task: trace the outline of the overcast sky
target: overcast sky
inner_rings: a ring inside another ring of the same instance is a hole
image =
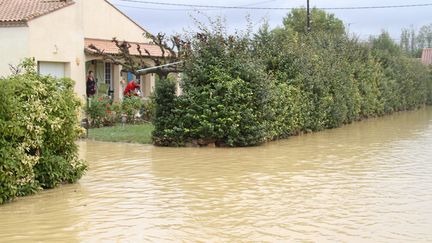
[[[376,35],[380,33],[382,29],[389,31],[394,38],[398,41],[401,28],[412,26],[417,29],[426,24],[432,23],[432,6],[426,7],[399,8],[383,9],[351,10],[338,10],[328,11],[335,14],[338,18],[342,19],[349,28],[351,32],[358,34],[362,39],[366,39],[370,35]],[[115,5],[140,24],[147,30],[154,34],[161,32],[172,34],[176,32],[182,32],[183,29],[189,29],[194,25],[190,15],[197,15],[193,8],[189,7],[180,7],[145,4],[134,2],[127,2],[127,0],[109,0]],[[246,25],[245,17],[249,14],[254,24],[258,25],[262,24],[262,19],[267,19],[271,27],[275,27],[281,25],[283,17],[287,14],[287,10],[280,11],[270,10],[241,10],[235,9],[211,10],[205,9],[201,11],[210,16],[224,16],[231,29],[243,29]],[[280,7],[284,8],[297,7],[301,7],[306,5],[306,0],[240,0],[236,1],[222,0],[215,1],[193,0],[153,0],[154,2],[195,4],[204,5],[242,6],[261,7]],[[355,0],[311,0],[311,6],[315,6],[319,8],[332,7],[380,6],[387,5],[422,4],[432,3],[432,0]]]

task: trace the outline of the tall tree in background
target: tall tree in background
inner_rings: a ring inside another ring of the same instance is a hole
[[[403,52],[412,57],[416,57],[417,58],[421,57],[422,51],[425,48],[432,48],[432,24],[428,24],[421,27],[417,34],[416,31],[412,25],[408,28],[403,28],[401,32],[400,43],[400,47]]]
[[[432,24],[428,24],[430,25],[426,25],[420,28],[420,30],[417,36],[418,47],[421,49],[426,48],[431,48],[432,46]]]
[[[400,42],[400,46],[402,50],[408,53],[409,51],[409,47],[411,43],[410,42],[411,38],[410,37],[410,31],[408,29],[404,28],[401,32]]]
[[[418,47],[418,45],[416,33],[414,28],[412,25],[408,28],[406,28],[402,29],[400,40],[400,46],[401,50],[410,56],[415,57],[419,54]]]
[[[410,33],[411,39],[411,53],[414,55],[416,55],[416,53],[419,53],[418,50],[416,38],[416,35],[414,27],[411,25]]]
[[[311,9],[311,28],[313,32],[323,32],[332,33],[336,35],[341,35],[345,33],[345,28],[343,22],[335,16],[335,15],[316,8]],[[297,9],[293,9],[283,20],[283,24],[285,29],[289,29],[301,33],[307,33],[307,22],[306,24],[307,10],[304,8],[299,8]]]

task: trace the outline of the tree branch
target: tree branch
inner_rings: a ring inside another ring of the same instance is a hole
[[[161,55],[159,56],[152,55],[150,51],[146,47],[136,43],[136,50],[138,54],[136,55],[131,54],[132,45],[126,41],[118,41],[115,37],[112,40],[118,50],[118,54],[109,54],[92,44],[88,46],[93,55],[101,56],[105,60],[107,60],[115,64],[123,66],[123,70],[134,73],[137,76],[152,73],[157,74],[159,77],[164,78],[170,73],[176,73],[181,72],[181,65],[172,66],[154,69],[147,72],[137,72],[140,70],[145,68],[152,67],[144,60],[149,59],[157,66],[163,65],[182,60],[182,56],[186,53],[182,50],[188,47],[187,43],[181,40],[179,36],[175,36],[170,38],[166,38],[165,34],[160,33],[156,36],[150,35],[146,36],[151,39],[154,44],[159,47]]]

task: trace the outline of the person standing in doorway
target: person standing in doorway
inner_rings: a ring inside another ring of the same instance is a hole
[[[94,76],[93,71],[89,71],[87,78],[86,85],[86,91],[87,97],[91,97],[95,95],[96,93],[96,82]]]

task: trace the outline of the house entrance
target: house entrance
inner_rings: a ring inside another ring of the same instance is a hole
[[[103,95],[109,96],[114,99],[114,94],[116,88],[114,84],[114,74],[113,70],[114,68],[114,64],[112,63],[99,60],[94,60],[86,62],[86,74],[90,73],[89,72],[89,71],[93,71],[97,86],[97,93],[95,93],[99,96],[105,96]]]

